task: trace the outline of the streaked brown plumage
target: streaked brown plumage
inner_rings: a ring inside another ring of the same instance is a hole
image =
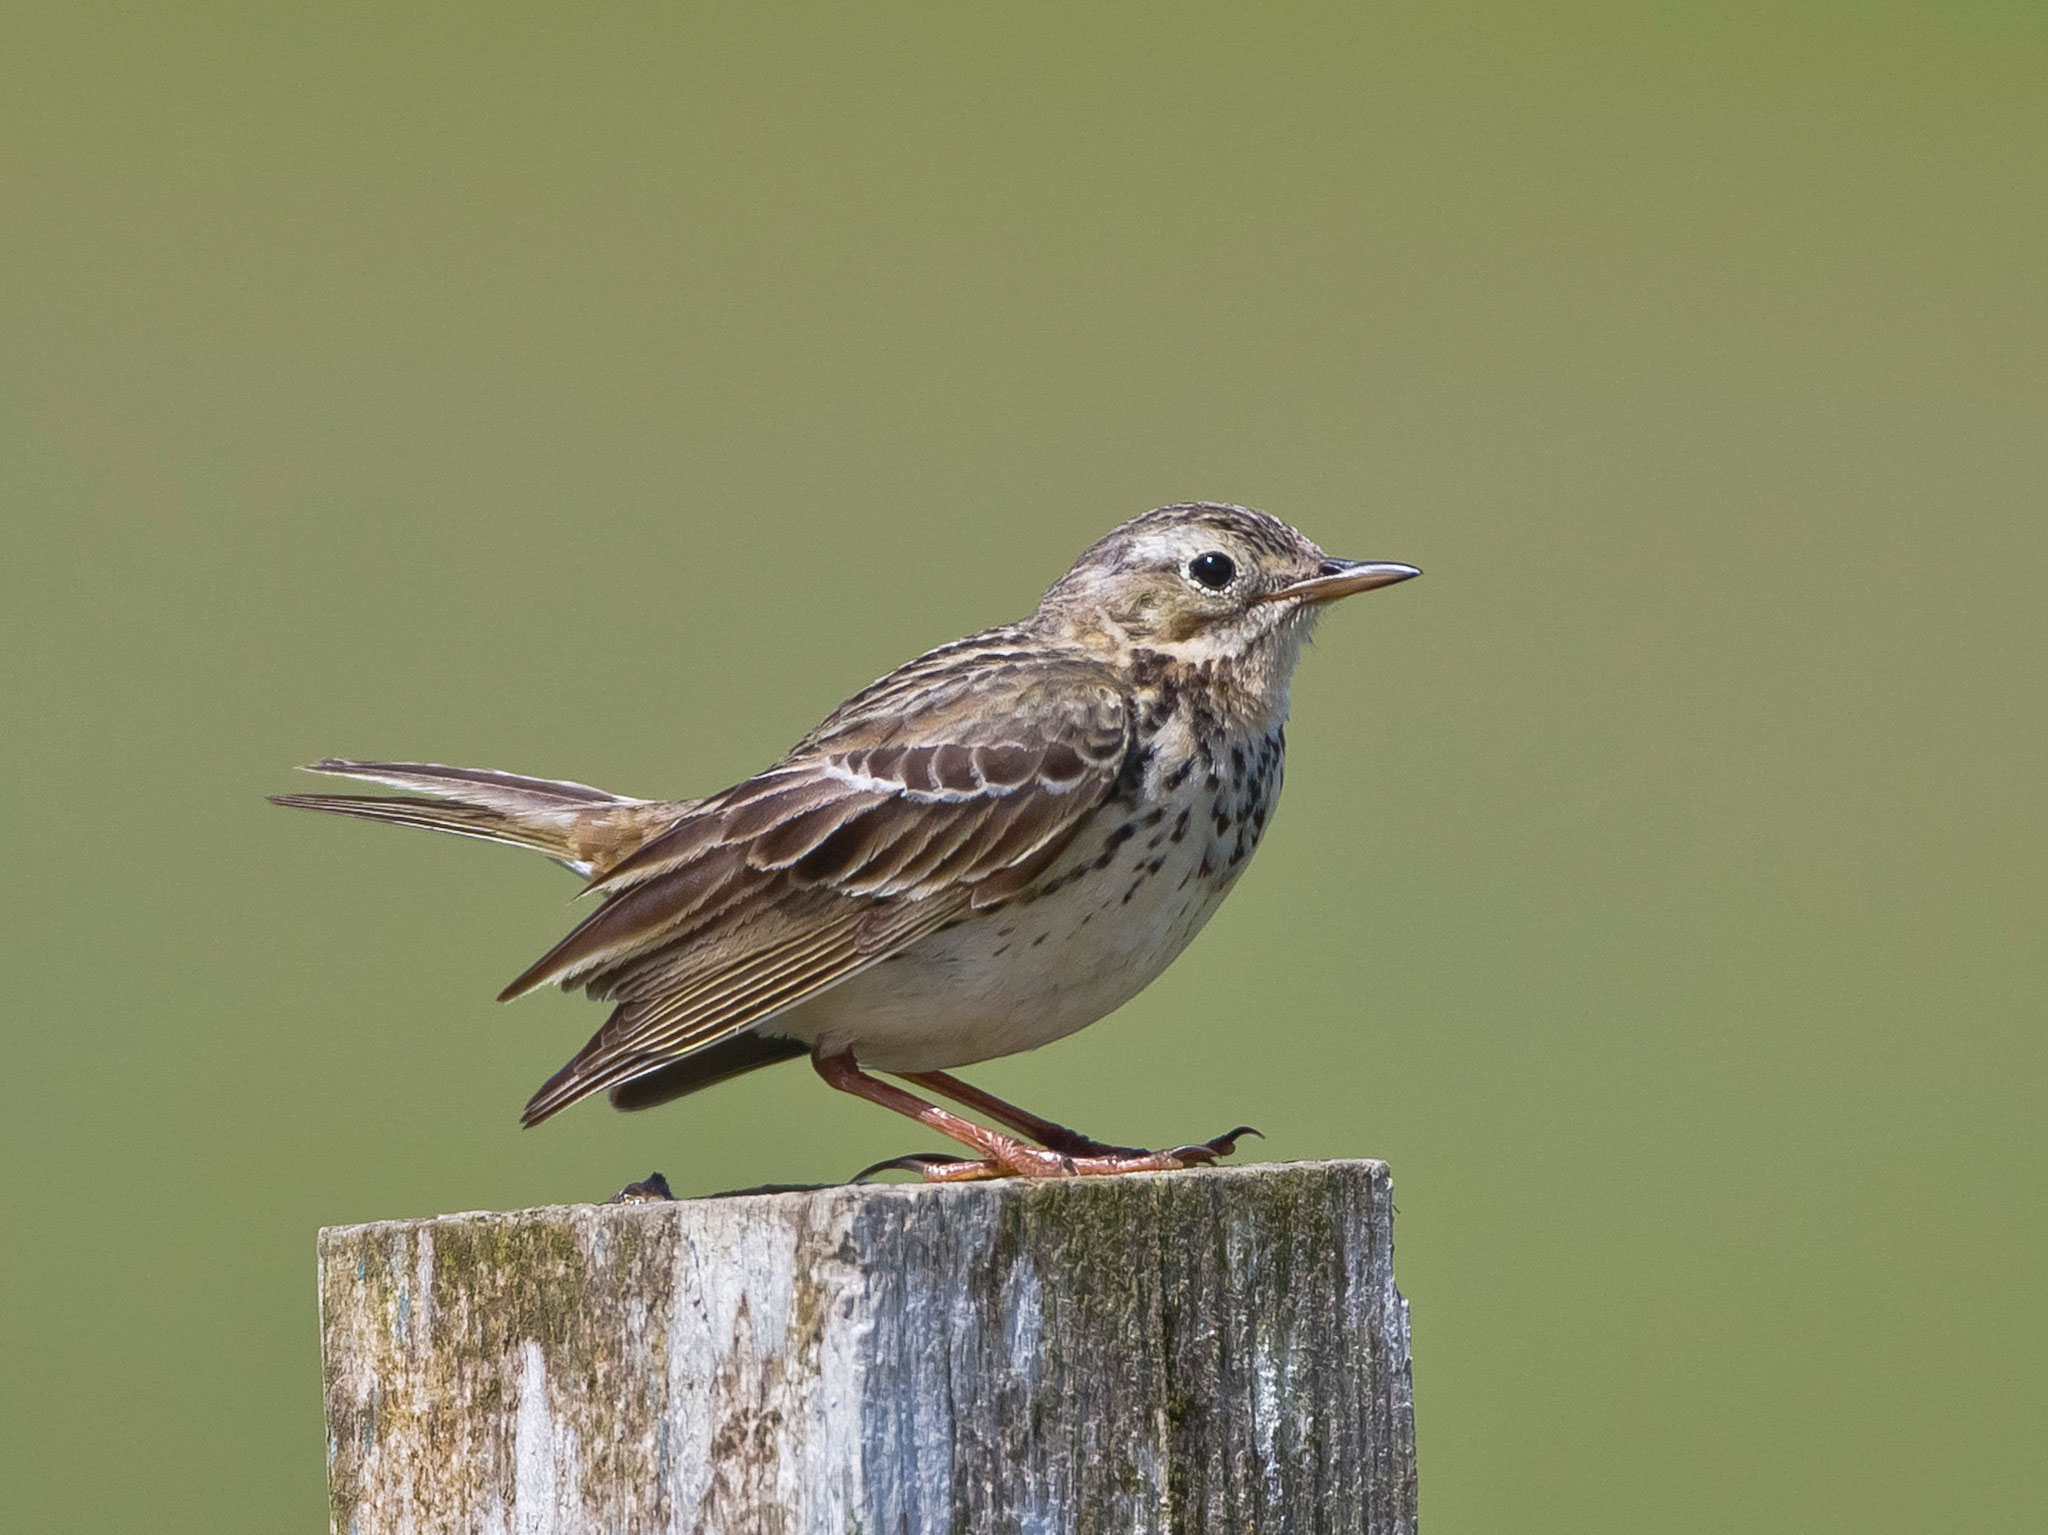
[[[767,1063],[809,1052],[828,1081],[913,1116],[974,1149],[976,1159],[906,1158],[929,1177],[1115,1172],[1211,1161],[1233,1138],[1157,1154],[1106,1147],[995,1100],[945,1074],[947,1069],[1055,1039],[1115,1008],[1171,962],[1227,891],[1262,833],[1279,787],[1289,677],[1314,616],[1329,600],[1411,577],[1412,567],[1336,561],[1277,519],[1240,507],[1192,503],[1134,518],[1091,547],[1025,620],[939,647],[862,690],[767,771],[704,800],[630,800],[577,784],[431,765],[322,761],[314,769],[413,791],[422,798],[290,794],[276,802],[534,847],[586,876],[603,904],[501,993],[507,999],[553,983],[615,1004],[608,1022],[526,1107],[530,1125],[601,1089],[621,1108],[646,1107]],[[861,1061],[964,1103],[1040,1143],[999,1135],[866,1074]]]

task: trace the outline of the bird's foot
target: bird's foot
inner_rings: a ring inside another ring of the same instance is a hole
[[[939,1153],[915,1153],[877,1163],[856,1175],[855,1183],[885,1171],[911,1172],[932,1183],[984,1180],[997,1177],[1058,1178],[1120,1175],[1129,1173],[1182,1170],[1209,1165],[1235,1152],[1239,1138],[1261,1134],[1250,1126],[1241,1126],[1208,1141],[1155,1151],[1107,1146],[1078,1137],[1096,1150],[1078,1155],[1061,1149],[1045,1149],[1006,1139],[995,1147],[988,1158],[971,1158]]]
[[[1040,1152],[1033,1148],[1021,1148],[1023,1155],[1013,1157],[998,1153],[996,1159],[1018,1175],[1039,1177],[1114,1176],[1130,1173],[1181,1170],[1210,1165],[1234,1152],[1240,1137],[1260,1134],[1250,1126],[1241,1126],[1211,1140],[1154,1151],[1131,1148],[1105,1148],[1098,1153],[1079,1156]]]
[[[662,1172],[654,1171],[644,1180],[630,1183],[606,1200],[607,1204],[671,1201],[675,1198]]]

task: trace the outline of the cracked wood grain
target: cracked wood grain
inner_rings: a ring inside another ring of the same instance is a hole
[[[1259,1166],[1096,1180],[853,1187],[649,1205],[564,1207],[326,1229],[319,1249],[331,1517],[335,1535],[395,1532],[872,1532],[1412,1532],[1416,1492],[1406,1304],[1393,1284],[1391,1183],[1384,1164],[1363,1161]]]

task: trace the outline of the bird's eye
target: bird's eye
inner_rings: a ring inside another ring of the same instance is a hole
[[[1213,591],[1219,591],[1228,586],[1236,574],[1236,565],[1230,557],[1220,552],[1212,551],[1196,556],[1187,567],[1189,576],[1202,586]]]

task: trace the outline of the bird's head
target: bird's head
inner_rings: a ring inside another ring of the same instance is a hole
[[[1189,665],[1229,667],[1247,686],[1282,697],[1302,642],[1325,606],[1341,598],[1396,583],[1421,573],[1411,565],[1334,559],[1298,531],[1266,513],[1235,505],[1194,502],[1151,511],[1120,526],[1091,546],[1041,600],[1035,621],[1089,648],[1155,652]]]

